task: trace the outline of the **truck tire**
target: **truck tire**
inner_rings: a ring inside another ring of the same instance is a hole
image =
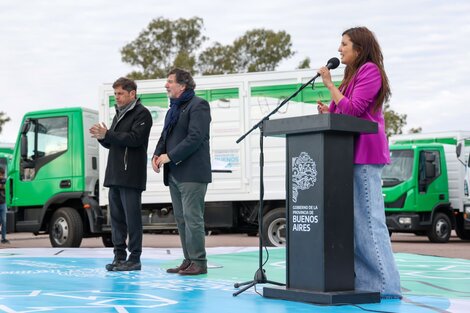
[[[464,229],[464,222],[463,217],[462,215],[458,215],[456,219],[456,225],[455,230],[458,237],[462,240],[470,240],[470,230]]]
[[[83,223],[81,217],[78,212],[74,209],[70,207],[62,207],[55,211],[53,215],[52,215],[49,232],[49,236],[52,247],[80,247],[81,242],[83,237]]]
[[[286,242],[286,212],[285,208],[281,207],[272,210],[265,214],[263,218],[263,232],[262,236],[264,245],[267,246],[285,246]]]
[[[106,247],[114,247],[114,245],[112,241],[112,237],[111,233],[106,233],[101,236],[102,242],[105,248]]]
[[[436,213],[433,219],[432,226],[430,230],[429,230],[427,234],[430,241],[436,243],[444,243],[448,242],[451,234],[452,228],[451,220],[446,214],[442,213]]]

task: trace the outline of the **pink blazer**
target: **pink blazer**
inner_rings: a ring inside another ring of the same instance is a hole
[[[336,104],[332,101],[328,109],[331,113],[352,115],[356,117],[375,122],[378,124],[378,133],[374,134],[365,134],[361,133],[355,142],[354,164],[386,164],[390,163],[390,155],[388,143],[385,132],[384,117],[382,110],[373,113],[372,109],[381,87],[381,76],[378,68],[374,63],[368,62],[359,68],[347,87],[341,89],[344,97],[340,102]]]

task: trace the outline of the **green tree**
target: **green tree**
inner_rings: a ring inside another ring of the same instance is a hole
[[[295,53],[292,49],[291,36],[284,31],[275,32],[271,30],[261,29],[256,29],[248,31],[229,45],[223,45],[217,42],[200,52],[201,46],[208,38],[202,34],[203,26],[203,19],[198,17],[187,19],[180,18],[174,21],[160,17],[151,21],[147,27],[140,33],[136,39],[124,46],[121,50],[122,61],[139,68],[127,75],[134,79],[142,79],[163,78],[170,69],[174,67],[184,68],[194,73],[209,74],[218,74],[263,71],[273,71],[283,59],[291,57]]]
[[[121,50],[122,61],[138,67],[142,70],[132,72],[127,76],[134,79],[146,79],[166,77],[167,72],[174,67],[182,67],[193,72],[196,61],[196,52],[207,39],[202,33],[203,25],[203,19],[196,17],[189,19],[180,19],[173,21],[161,17],[151,21],[145,30],[143,30],[136,39],[124,46]]]
[[[292,45],[290,35],[284,31],[276,32],[270,30],[260,29],[253,29],[255,30],[248,31],[242,36],[234,41],[233,46],[234,54],[236,58],[235,72],[273,71],[283,59],[293,56],[295,52],[291,50]]]
[[[0,112],[0,133],[1,133],[3,129],[3,125],[7,122],[11,120],[10,119],[4,112]]]
[[[209,47],[202,52],[199,56],[198,61],[198,69],[201,74],[205,75],[209,75],[229,73],[234,73],[236,64],[236,58],[233,47],[229,45],[224,46],[217,42],[213,46]]]
[[[418,127],[416,128],[412,128],[407,132],[411,134],[421,133],[422,131],[422,127]]]
[[[403,132],[403,128],[406,124],[407,115],[405,114],[399,114],[395,112],[396,111],[390,109],[390,105],[388,103],[384,105],[385,130],[388,138],[392,135],[398,134],[402,134]]]
[[[284,31],[275,32],[271,30],[261,29],[255,29],[246,32],[244,35],[238,38],[230,45],[222,45],[217,42],[203,51],[200,55],[198,61],[198,68],[200,73],[205,74],[221,74],[264,71],[274,71],[281,61],[294,55],[295,53],[292,49],[291,36]]]
[[[300,62],[297,68],[298,69],[309,69],[310,67],[310,63],[311,61],[309,57],[306,57],[305,59]]]

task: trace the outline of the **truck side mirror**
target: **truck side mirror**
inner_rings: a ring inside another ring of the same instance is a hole
[[[35,167],[35,161],[33,160],[28,160],[28,140],[27,135],[23,133],[21,136],[20,149],[21,159],[20,166],[24,169],[34,169]]]
[[[28,139],[25,133],[22,133],[21,138],[21,144],[20,148],[21,158],[22,160],[26,160],[28,156],[27,154],[28,152]]]
[[[24,122],[21,129],[21,137],[20,152],[21,158],[22,160],[26,160],[28,156],[27,154],[28,152],[28,140],[26,135],[30,129],[31,125],[31,121],[28,117]]]
[[[456,152],[457,158],[459,158],[461,154],[462,148],[462,143],[458,143],[456,147]]]
[[[22,126],[21,133],[22,135],[26,134],[29,130],[31,126],[31,121],[28,117],[28,120],[27,118]]]

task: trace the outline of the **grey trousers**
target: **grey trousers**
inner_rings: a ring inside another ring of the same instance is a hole
[[[189,182],[178,182],[170,173],[169,178],[169,185],[174,214],[178,229],[184,255],[185,259],[187,259],[202,267],[207,267],[207,263],[205,245],[204,201],[205,196],[207,189],[207,183]]]
[[[142,245],[143,231],[141,213],[141,195],[142,191],[137,189],[120,187],[111,187],[109,190],[109,200],[111,220],[112,239],[114,247],[114,254],[116,259],[125,260],[127,257],[126,247],[130,251],[129,261],[140,262],[140,258],[142,251]],[[126,240],[129,233],[129,238],[128,245],[126,245]]]

